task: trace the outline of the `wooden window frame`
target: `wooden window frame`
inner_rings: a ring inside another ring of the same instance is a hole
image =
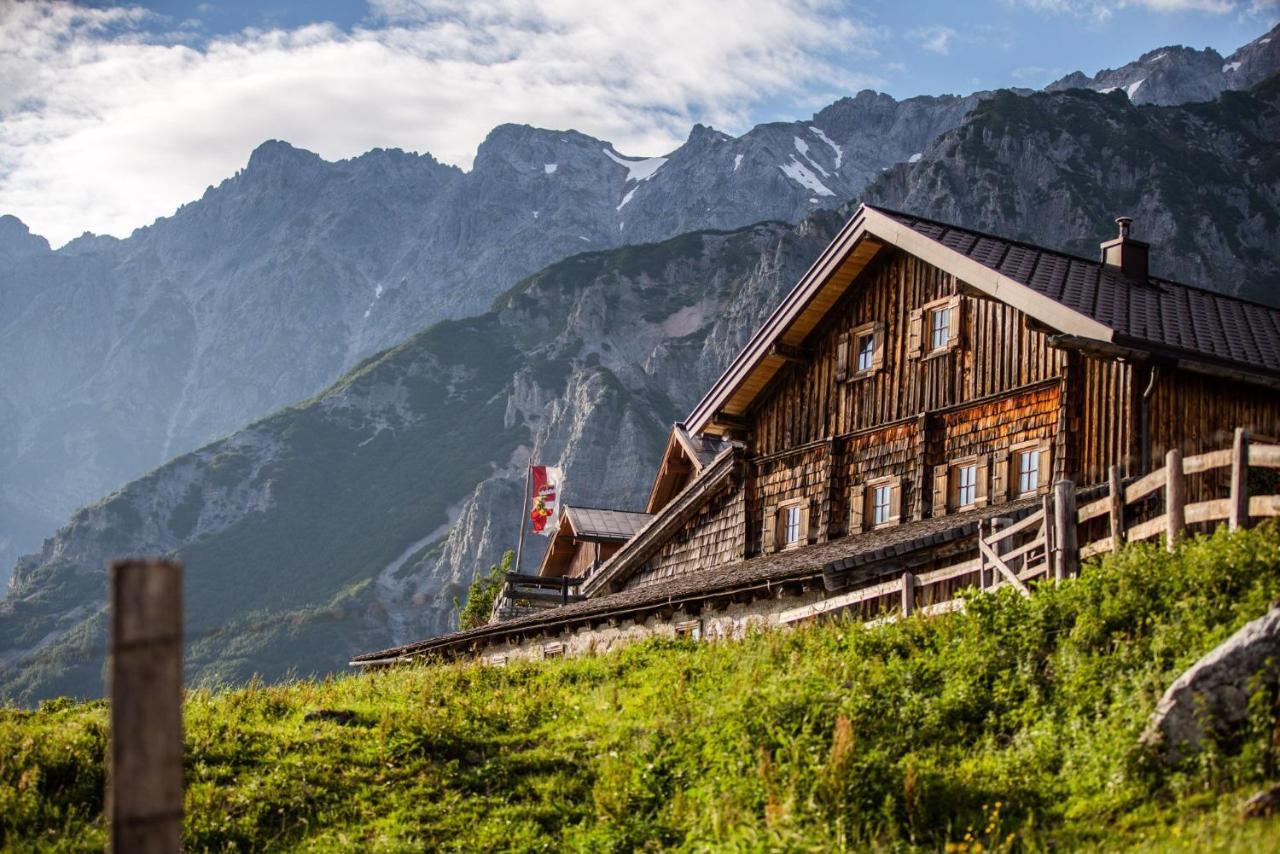
[[[1052,477],[1051,460],[1051,440],[1045,439],[1020,442],[1010,446],[1007,463],[1008,471],[1006,478],[1008,495],[1012,500],[1046,494]],[[1033,452],[1039,454],[1037,469],[1037,484],[1033,490],[1021,490],[1021,459],[1026,455]]]
[[[687,638],[697,641],[702,639],[702,622],[700,618],[691,619],[673,622],[673,629],[676,637],[681,638]]]
[[[808,506],[809,502],[805,499],[801,498],[780,502],[778,506],[776,519],[777,533],[775,537],[778,552],[796,549],[808,544],[809,538],[808,524],[809,520]],[[798,514],[798,538],[791,542],[786,539],[788,518],[791,510],[796,510]]]
[[[855,534],[901,524],[903,513],[903,492],[901,476],[893,475],[875,478],[856,485],[852,488],[850,496],[850,511],[848,523],[848,534]],[[874,502],[876,489],[888,486],[890,490],[889,504],[890,514],[887,520],[877,524],[874,519]]]
[[[925,304],[911,313],[910,322],[909,347],[912,356],[923,361],[943,356],[961,347],[964,304],[962,295],[954,294]],[[933,318],[936,313],[944,310],[949,312],[948,321],[948,340],[943,346],[933,347]]]
[[[562,642],[550,642],[543,645],[542,649],[543,659],[560,658],[565,657],[565,644]]]
[[[975,454],[950,459],[934,468],[934,500],[933,515],[937,516],[955,512],[961,512],[987,506],[990,501],[990,472],[989,459],[986,454]],[[962,504],[959,500],[959,482],[958,471],[969,466],[974,466],[974,501]]]
[[[885,338],[885,323],[878,321],[873,321],[857,326],[848,333],[847,344],[849,354],[846,361],[846,374],[848,380],[857,380],[872,377],[884,369]],[[872,341],[871,362],[867,368],[859,368],[860,344],[869,337]]]

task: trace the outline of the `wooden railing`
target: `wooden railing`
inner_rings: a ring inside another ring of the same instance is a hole
[[[1247,470],[1251,467],[1280,469],[1280,445],[1251,443],[1245,431],[1236,429],[1232,447],[1183,458],[1178,449],[1168,451],[1165,466],[1124,485],[1117,466],[1110,469],[1108,495],[1079,507],[1075,518],[1079,524],[1106,517],[1109,535],[1088,543],[1079,549],[1081,559],[1116,550],[1127,543],[1164,535],[1168,549],[1173,550],[1190,525],[1226,521],[1232,530],[1247,524],[1249,519],[1280,515],[1280,495],[1249,496]],[[1222,469],[1230,469],[1229,496],[1187,503],[1187,478]],[[1129,507],[1148,502],[1158,494],[1162,497],[1161,514],[1128,524]]]
[[[1077,489],[1070,481],[1059,481],[1037,509],[1018,518],[990,518],[980,523],[977,539],[978,557],[919,574],[907,571],[902,576],[783,611],[778,620],[785,624],[865,606],[882,613],[867,625],[897,620],[901,615],[946,613],[964,608],[963,596],[918,607],[919,593],[976,573],[980,591],[990,591],[1009,585],[1030,597],[1029,581],[1052,577],[1056,582],[1078,574],[1080,560],[1121,548],[1124,544],[1164,535],[1171,551],[1191,526],[1226,521],[1232,530],[1247,525],[1250,519],[1280,516],[1280,494],[1249,496],[1248,468],[1280,469],[1280,443],[1251,442],[1244,430],[1236,429],[1232,447],[1183,458],[1176,448],[1166,455],[1166,466],[1125,483],[1118,466],[1110,469],[1105,496],[1077,506]],[[1188,479],[1229,468],[1229,496],[1186,503]],[[1079,532],[1097,526],[1096,520],[1106,520],[1106,535],[1078,547]],[[1162,498],[1158,515],[1151,515],[1156,497]],[[893,607],[875,601],[894,596]]]

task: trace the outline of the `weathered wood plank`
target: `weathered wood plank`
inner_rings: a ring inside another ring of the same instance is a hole
[[[1219,468],[1231,466],[1232,456],[1232,449],[1220,449],[1186,457],[1183,461],[1183,473],[1187,475],[1199,473]]]
[[[1166,482],[1166,471],[1163,467],[1140,478],[1125,488],[1124,495],[1126,504],[1131,504],[1164,487]]]
[[[1106,497],[1081,506],[1077,512],[1077,521],[1082,523],[1109,513],[1111,506],[1111,501],[1110,497]]]
[[[1263,517],[1280,516],[1280,496],[1274,495],[1266,495],[1264,496],[1252,496],[1249,500],[1249,515],[1252,517]]]
[[[1184,519],[1186,524],[1225,520],[1230,516],[1231,508],[1230,499],[1217,499],[1189,504],[1184,507]]]
[[[1023,596],[1030,597],[1030,591],[1018,577],[1016,573],[1007,565],[983,539],[979,538],[979,548],[982,553],[1006,579],[1009,583],[1014,585]]]
[[[1166,530],[1167,520],[1165,514],[1126,528],[1126,539],[1131,542],[1150,538],[1158,535]]]

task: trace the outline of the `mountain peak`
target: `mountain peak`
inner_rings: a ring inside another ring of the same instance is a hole
[[[322,158],[313,152],[296,147],[282,140],[272,139],[260,144],[251,154],[245,172],[270,170],[276,171],[281,169],[322,162]]]
[[[32,234],[28,226],[15,216],[7,214],[0,216],[0,253],[10,256],[29,255],[50,251],[50,246],[46,239],[38,235]]]

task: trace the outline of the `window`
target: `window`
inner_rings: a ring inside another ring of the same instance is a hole
[[[801,508],[798,504],[785,508],[783,545],[792,545],[800,542],[801,536]]]
[[[953,474],[955,479],[955,503],[957,507],[966,507],[976,503],[977,495],[977,466],[975,462],[955,466]]]
[[[675,622],[673,627],[676,636],[693,640],[700,640],[702,636],[702,626],[700,618]]]
[[[858,336],[856,344],[856,369],[859,373],[873,371],[876,340],[874,333],[868,332]]]
[[[848,533],[855,533],[871,529],[899,524],[901,520],[902,496],[902,479],[898,476],[885,476],[860,484],[856,484],[851,488]]]
[[[557,642],[554,642],[543,645],[543,658],[559,658],[564,656],[564,647],[563,643]]]
[[[950,342],[951,314],[952,310],[949,304],[929,311],[930,331],[930,352],[946,349]]]
[[[891,505],[892,485],[888,483],[874,487],[872,494],[872,524],[876,526],[887,524],[892,516]]]
[[[911,312],[908,329],[907,353],[910,358],[929,358],[945,354],[959,347],[962,332],[963,298],[957,295],[932,301]]]
[[[1038,491],[1039,486],[1040,460],[1041,451],[1037,448],[1020,452],[1016,455],[1017,463],[1017,489],[1019,496]]]

